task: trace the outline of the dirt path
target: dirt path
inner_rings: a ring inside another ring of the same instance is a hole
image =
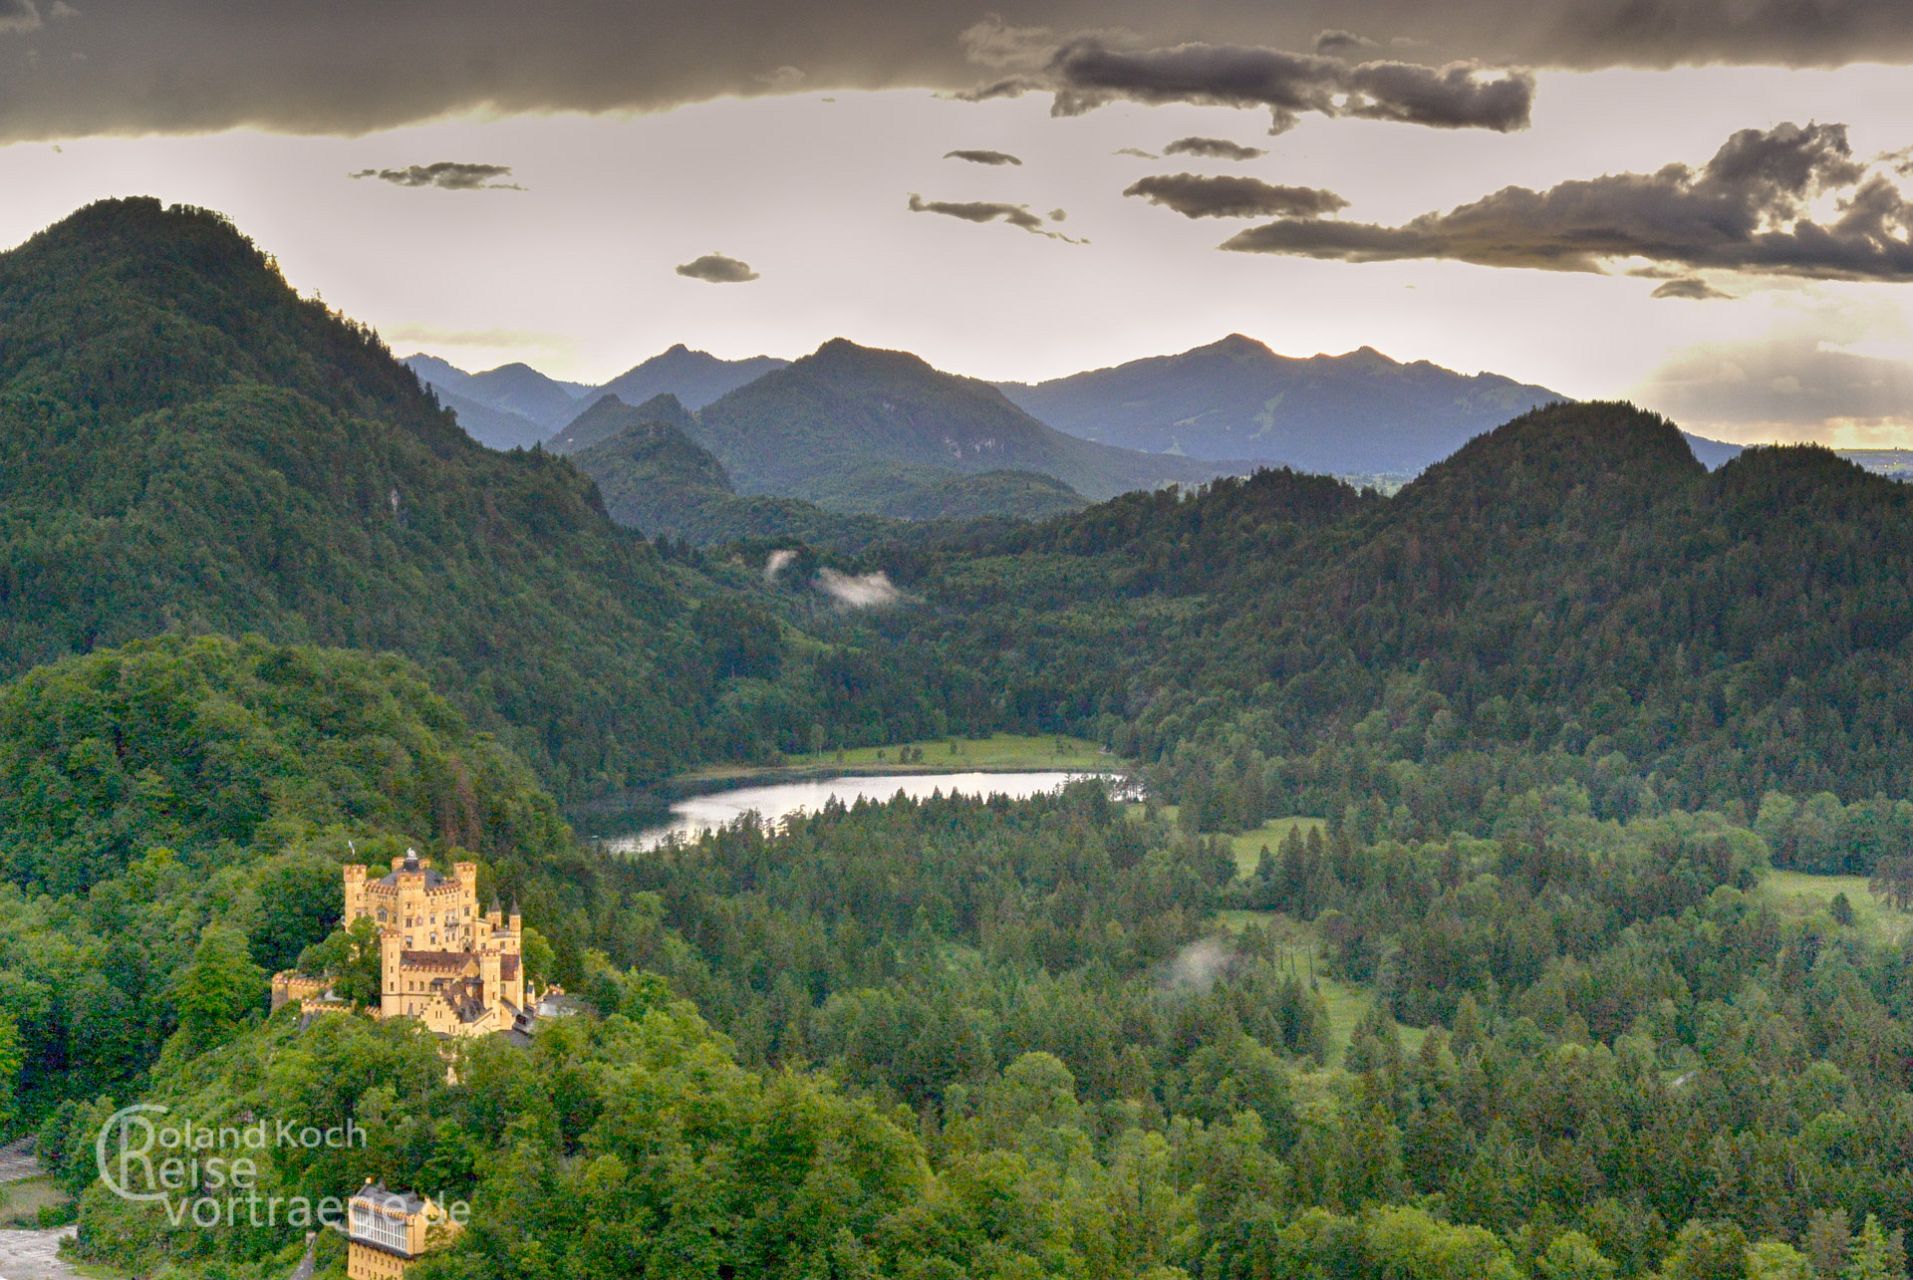
[[[72,1235],[76,1229],[70,1226],[48,1230],[0,1230],[0,1280],[81,1280],[80,1274],[58,1258],[57,1251],[61,1240]]]

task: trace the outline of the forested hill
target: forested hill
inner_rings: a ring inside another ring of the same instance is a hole
[[[9,674],[61,656],[168,630],[242,632],[410,654],[488,726],[504,731],[563,788],[611,785],[673,767],[693,750],[697,708],[709,695],[688,627],[685,596],[648,545],[607,520],[588,480],[561,459],[537,452],[500,454],[476,445],[369,332],[292,293],[267,257],[216,214],[132,198],[91,205],[0,259],[0,671]]]
[[[264,1011],[266,973],[289,966],[338,920],[340,863],[383,860],[411,845],[438,856],[456,847],[485,862],[483,893],[520,897],[575,972],[590,908],[603,905],[595,860],[579,851],[553,803],[524,763],[429,690],[416,667],[398,658],[212,637],[166,637],[64,660],[0,686],[0,1022],[18,1030],[26,1062],[19,1097],[30,1116],[65,1098],[88,1099],[127,1088],[175,1034],[186,1041],[222,1039],[232,1028],[187,1011],[176,982],[196,956],[218,956],[234,971],[219,1000],[235,1024]],[[14,1099],[14,1080],[0,1080],[0,1116]]]
[[[1752,807],[1767,789],[1861,797],[1913,790],[1913,718],[1899,693],[1913,677],[1913,495],[1818,448],[1754,449],[1709,474],[1669,422],[1621,404],[1580,404],[1538,409],[1477,440],[1388,500],[1323,489],[1324,520],[1268,519],[1323,482],[1278,473],[1219,485],[1192,502],[1136,495],[997,544],[998,555],[900,563],[899,576],[929,603],[952,659],[980,664],[1029,727],[1090,729],[1163,765],[1168,784],[1260,817],[1380,801],[1436,831],[1465,814],[1472,826],[1515,779],[1575,781],[1616,814],[1661,800]],[[1276,497],[1261,515],[1239,518],[1258,492]]]
[[[688,434],[694,427],[693,418],[676,397],[668,393],[660,394],[634,406],[611,392],[596,396],[587,407],[548,440],[547,447],[559,454],[574,454],[606,441],[634,427],[649,423],[659,423]]]

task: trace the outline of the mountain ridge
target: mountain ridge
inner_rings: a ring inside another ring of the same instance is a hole
[[[1212,343],[1173,355],[1143,358],[1036,383],[996,383],[1011,401],[1060,430],[1109,443],[1210,458],[1241,458],[1326,474],[1409,474],[1451,453],[1468,439],[1536,405],[1567,399],[1551,390],[1490,373],[1462,375],[1427,361],[1400,362],[1367,345],[1342,355],[1286,356],[1236,332]]]
[[[864,347],[841,337],[823,343],[814,353],[732,391],[699,412],[697,438],[726,464],[742,492],[774,492],[811,497],[807,486],[869,462],[929,465],[964,473],[1018,469],[1046,473],[1092,499],[1172,482],[1195,483],[1225,472],[1228,466],[1099,445],[1056,430],[1024,413],[988,383],[942,372],[912,353]]]

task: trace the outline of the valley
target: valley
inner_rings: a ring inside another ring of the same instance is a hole
[[[1233,452],[1264,437],[1218,425],[1214,458],[1136,450],[1142,419],[1093,441],[1047,424],[1008,390],[840,339],[794,361],[727,362],[676,347],[607,388],[394,357],[376,333],[291,290],[271,259],[218,214],[135,199],[89,205],[0,259],[0,1137],[35,1139],[50,1229],[75,1224],[69,1257],[106,1273],[267,1280],[307,1264],[305,1232],[280,1221],[199,1230],[102,1183],[93,1142],[129,1099],[213,1124],[279,1116],[364,1126],[363,1147],[290,1146],[260,1156],[264,1190],[294,1197],[403,1186],[475,1208],[464,1229],[406,1257],[413,1278],[648,1275],[1163,1280],[1386,1276],[1405,1280],[1892,1276],[1907,1209],[1907,899],[1913,896],[1913,491],[1818,446],[1760,447],[1719,458],[1660,415],[1488,378],[1419,437],[1413,475],[1390,493]],[[1333,387],[1372,373],[1412,408],[1429,378],[1452,408],[1457,375],[1364,353],[1300,370],[1235,338],[1175,374],[1186,389],[1217,359]],[[680,838],[623,850],[583,835],[607,805],[688,790]],[[350,893],[391,865],[388,895],[461,895],[381,921]],[[1357,395],[1339,403],[1400,446],[1402,421]],[[312,1242],[314,1274],[347,1272],[342,1237]],[[477,435],[544,433],[500,451]]]

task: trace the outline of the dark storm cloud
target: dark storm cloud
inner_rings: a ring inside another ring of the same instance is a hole
[[[675,267],[677,275],[713,283],[738,283],[754,281],[760,278],[758,273],[743,261],[718,253],[711,253]]]
[[[79,0],[80,20],[55,21],[72,7],[39,0],[0,0],[0,38],[8,49],[33,48],[57,76],[9,64],[0,74],[0,142],[105,133],[202,132],[243,125],[293,132],[354,133],[479,108],[495,112],[654,110],[723,95],[890,87],[967,88],[989,67],[1004,85],[1053,78],[1031,50],[1074,51],[1063,71],[1085,71],[1099,48],[1173,54],[1180,49],[1314,49],[1324,27],[1347,29],[1413,53],[1433,83],[1370,85],[1371,111],[1392,118],[1446,118],[1445,63],[1573,68],[1729,63],[1799,65],[1913,61],[1913,29],[1902,0],[1454,0],[1435,6],[1420,0],[1211,0],[1201,5],[1165,5],[1153,0],[1000,0],[954,9],[944,0],[842,0],[802,7],[777,0],[576,1],[536,6],[517,0],[338,0],[323,5],[291,0]],[[1317,104],[1336,74],[1309,64],[1318,59],[1352,72],[1360,56],[1338,37],[1324,45],[1348,60],[1288,54],[1251,97]],[[1198,100],[1221,88],[1216,80],[1185,74],[1180,98],[1161,79],[1141,78],[1159,100]],[[1061,87],[1072,94],[1126,92],[1125,76],[1104,75]],[[1500,103],[1477,100],[1461,115],[1478,118]]]
[[[1733,296],[1715,288],[1699,277],[1688,276],[1668,279],[1654,290],[1651,296],[1656,299],[1710,300],[1725,299]]]
[[[1264,149],[1238,144],[1228,140],[1204,137],[1187,137],[1170,142],[1164,149],[1164,155],[1188,155],[1196,157],[1245,161],[1256,159],[1268,154]]]
[[[1350,115],[1446,128],[1482,128],[1505,132],[1527,127],[1534,93],[1534,77],[1523,71],[1491,70],[1467,62],[1436,68],[1396,62],[1371,62],[1352,66],[1337,59],[1261,46],[1194,43],[1152,48],[1122,46],[1096,35],[1079,36],[1048,48],[1027,32],[1006,35],[990,44],[993,58],[1008,58],[1020,39],[1025,49],[1010,65],[1029,64],[1028,68],[985,85],[969,96],[987,98],[1036,91],[1052,93],[1052,115],[1076,116],[1121,99],[1154,105],[1180,103],[1268,109],[1273,133],[1290,128],[1302,114]]]
[[[943,158],[956,159],[978,164],[994,166],[1019,166],[1023,163],[1019,157],[1002,151],[961,149],[947,152]]]
[[[1710,269],[1834,279],[1913,280],[1913,208],[1888,178],[1853,159],[1843,124],[1784,125],[1735,133],[1699,171],[1675,163],[1651,174],[1619,174],[1562,183],[1543,192],[1513,186],[1448,212],[1425,214],[1397,227],[1294,217],[1241,232],[1223,248],[1361,262],[1412,259],[1452,259],[1494,266],[1601,272],[1608,262],[1636,258],[1686,272]],[[1836,212],[1824,222],[1814,222],[1809,202],[1831,197]]]
[[[522,186],[506,181],[512,175],[512,167],[503,165],[466,163],[445,161],[402,168],[368,169],[353,172],[349,176],[355,179],[371,178],[402,187],[419,188],[431,187],[459,191],[488,190],[525,190]]]
[[[1453,64],[1440,68],[1397,62],[1370,62],[1353,67],[1348,80],[1356,95],[1346,110],[1350,115],[1444,128],[1480,128],[1504,132],[1528,126],[1535,88],[1533,76],[1526,72],[1487,75],[1471,64]]]
[[[1043,216],[1032,211],[1027,206],[1003,202],[926,200],[917,193],[909,197],[908,207],[911,212],[938,214],[974,223],[1000,222],[1034,234],[1071,243],[1082,243],[1048,227]],[[1048,221],[1061,221],[1067,216],[1064,210],[1055,210],[1050,213]]]
[[[1337,29],[1330,29],[1318,32],[1312,44],[1316,53],[1337,57],[1355,55],[1375,47],[1376,41],[1353,32]]]
[[[1124,196],[1143,198],[1190,218],[1287,216],[1311,219],[1344,208],[1348,202],[1334,192],[1308,187],[1273,185],[1254,178],[1238,176],[1205,176],[1186,173],[1145,177],[1124,190]]]

